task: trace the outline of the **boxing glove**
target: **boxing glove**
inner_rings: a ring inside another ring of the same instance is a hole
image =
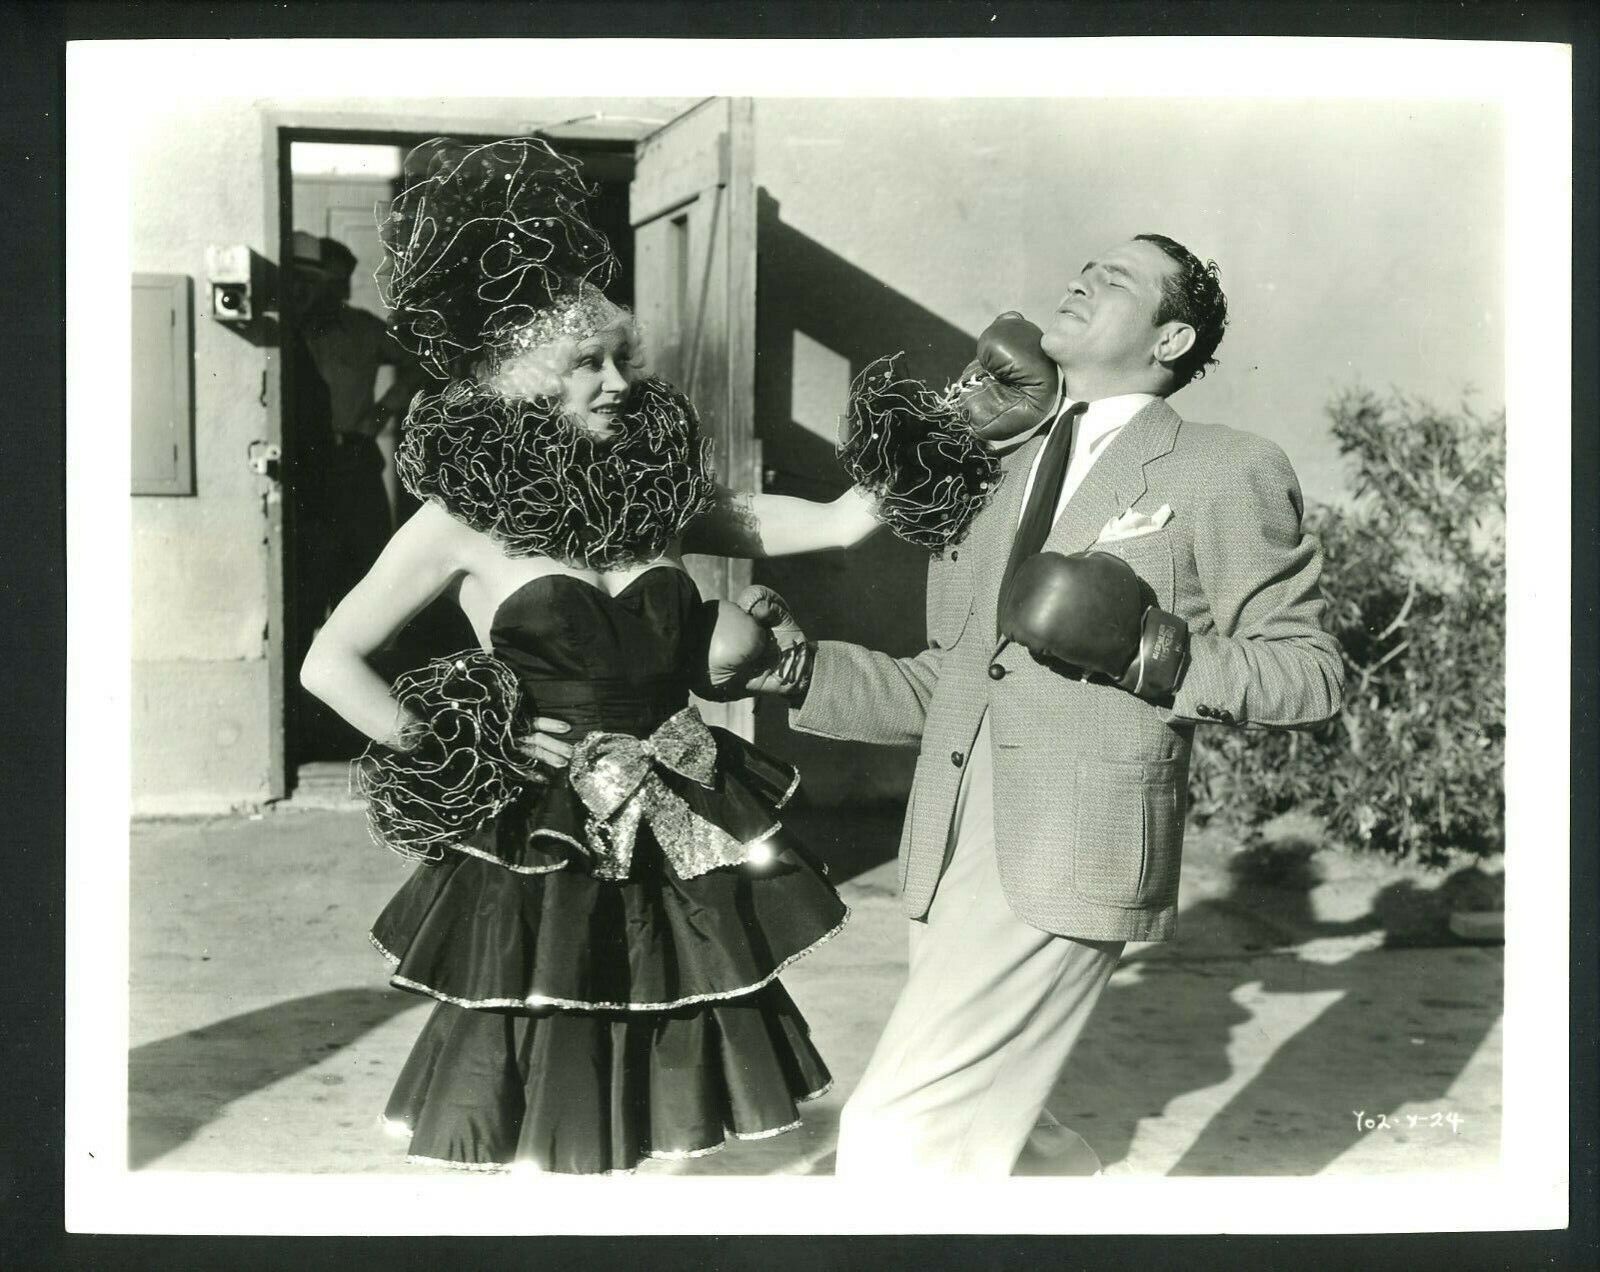
[[[704,676],[694,685],[694,691],[701,697],[711,701],[729,701],[746,696],[751,692],[747,683],[776,667],[781,652],[771,630],[734,603],[714,599],[703,604],[701,617],[706,651]]]
[[[754,678],[746,680],[747,687],[751,692],[780,694],[795,702],[802,701],[809,686],[816,646],[806,636],[783,597],[766,585],[752,584],[741,593],[736,604],[770,633],[781,653],[775,667],[760,669]]]
[[[1128,563],[1106,552],[1091,552],[1069,555],[1045,551],[1022,561],[1013,576],[1001,609],[1001,635],[1039,655],[1103,678],[1144,699],[1161,700],[1173,695],[1187,667],[1189,642],[1187,624],[1180,618],[1146,602],[1144,587]]]
[[[1008,441],[1040,423],[1049,414],[1057,399],[1060,373],[1056,364],[1041,349],[1042,330],[1013,310],[997,317],[979,337],[975,359],[962,374],[961,386],[955,402],[975,433],[988,442]]]
[[[762,626],[770,630],[780,647],[786,649],[807,639],[783,597],[772,588],[758,584],[751,584],[742,591],[735,604]]]

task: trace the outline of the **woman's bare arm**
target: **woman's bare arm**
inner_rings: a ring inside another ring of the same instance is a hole
[[[716,504],[685,529],[682,551],[740,558],[759,558],[792,555],[827,549],[852,547],[869,537],[882,525],[872,513],[872,501],[866,493],[854,486],[832,502],[820,502],[789,496],[735,492],[719,487]]]
[[[461,536],[467,531],[441,510],[426,504],[397,531],[370,571],[337,606],[316,637],[300,670],[300,684],[354,727],[380,743],[400,750],[404,745],[403,732],[415,719],[392,697],[388,686],[366,661],[462,572]]]

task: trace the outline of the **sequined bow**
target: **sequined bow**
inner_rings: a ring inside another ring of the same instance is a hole
[[[626,879],[640,822],[647,822],[671,866],[680,878],[692,878],[719,867],[747,861],[751,848],[692,811],[682,797],[669,790],[656,771],[658,765],[710,789],[715,776],[716,742],[694,707],[687,707],[669,718],[647,740],[618,732],[592,732],[573,749],[568,779],[590,813],[585,832],[596,878]]]

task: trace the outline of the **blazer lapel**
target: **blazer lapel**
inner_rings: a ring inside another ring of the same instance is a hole
[[[1022,510],[1025,489],[1033,460],[1048,434],[1030,439],[1001,458],[1002,480],[992,503],[974,529],[972,544],[974,581],[974,604],[986,623],[993,640],[999,584],[1009,558]]]
[[[994,502],[995,518],[999,532],[994,536],[1000,549],[1000,564],[1002,568],[1009,552],[1022,511],[1025,489],[1034,459],[1045,440],[1046,434],[1031,439],[1002,457],[1001,464],[1003,477]]]
[[[1096,460],[1080,486],[1070,498],[1046,539],[1043,549],[1067,554],[1082,551],[1093,545],[1105,523],[1139,502],[1148,489],[1143,466],[1171,451],[1181,419],[1164,400],[1158,399],[1138,411]]]

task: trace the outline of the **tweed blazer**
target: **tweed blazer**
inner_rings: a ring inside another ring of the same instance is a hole
[[[1278,446],[1247,432],[1184,421],[1163,399],[1143,407],[1105,448],[1055,522],[1044,549],[1070,554],[1094,547],[1106,523],[1131,508],[1150,513],[1167,504],[1173,515],[1163,529],[1096,548],[1122,557],[1150,588],[1158,605],[1186,619],[1191,633],[1191,663],[1171,704],[1155,705],[1113,686],[1075,678],[997,640],[997,593],[1019,519],[1027,473],[1042,440],[1036,437],[1003,458],[1001,485],[962,543],[928,566],[926,650],[906,659],[840,642],[820,640],[809,693],[790,716],[795,728],[825,737],[921,748],[898,856],[904,909],[914,918],[926,913],[940,875],[964,766],[986,712],[991,726],[997,866],[1008,904],[1026,923],[1055,934],[1096,940],[1161,940],[1174,926],[1193,729],[1201,720],[1248,728],[1309,726],[1334,716],[1342,702],[1343,670],[1337,642],[1326,632],[1320,544],[1301,530],[1303,500],[1292,466]]]

